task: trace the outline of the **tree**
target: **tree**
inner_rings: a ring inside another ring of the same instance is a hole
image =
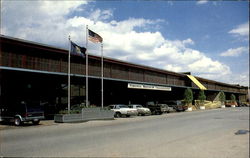
[[[199,94],[198,99],[201,105],[204,105],[204,101],[206,100],[206,96],[204,92],[204,90],[200,90]]]
[[[187,88],[184,93],[184,100],[185,104],[189,105],[188,106],[192,103],[193,99],[193,93],[191,89],[189,88]]]
[[[219,97],[219,99],[222,105],[223,105],[223,104],[225,101],[226,97],[224,92],[222,91],[221,90]]]
[[[235,95],[233,94],[231,94],[230,98],[232,103],[235,103],[236,99]]]

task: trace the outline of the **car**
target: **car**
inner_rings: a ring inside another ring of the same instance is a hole
[[[246,102],[237,101],[238,108],[239,107],[247,107],[248,106]]]
[[[167,101],[164,101],[164,103],[166,103],[169,107],[173,107],[174,110],[178,112],[187,110],[187,106],[184,105],[181,100],[171,100]]]
[[[132,109],[127,106],[128,105],[120,104],[112,104],[114,105],[109,105],[108,108],[113,111],[114,111],[114,117],[118,118],[119,117],[125,116],[127,117],[134,116],[138,115],[138,111],[136,109]]]
[[[160,105],[162,107],[164,107],[166,109],[165,112],[170,113],[170,112],[174,112],[175,111],[173,107],[169,106],[168,105],[164,103],[159,103],[161,104],[157,104]]]
[[[150,109],[151,113],[155,115],[160,114],[160,115],[164,113],[168,112],[168,108],[166,104],[159,104],[158,102],[150,101],[146,103],[146,107]]]
[[[151,115],[151,112],[149,108],[146,108],[139,104],[130,104],[129,107],[133,109],[136,109],[138,111],[138,115],[144,116],[147,115]]]
[[[237,102],[227,101],[225,101],[225,105],[226,107],[230,107],[234,106],[237,107],[238,106]]]
[[[26,102],[22,101],[23,102],[13,104],[8,106],[0,106],[0,121],[11,122],[15,122],[13,123],[17,126],[19,126],[25,122],[28,122],[32,121],[35,125],[39,124],[40,120],[44,119],[44,111],[42,107],[42,106],[35,104],[27,104]]]

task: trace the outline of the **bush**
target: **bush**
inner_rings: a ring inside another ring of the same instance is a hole
[[[81,112],[81,110],[70,110],[70,113],[69,114],[80,114]],[[68,111],[69,110],[63,110],[59,111],[59,114],[68,114]]]
[[[206,100],[206,96],[204,92],[204,90],[200,90],[199,94],[198,99],[201,105],[204,105],[204,101]]]
[[[225,98],[225,93],[222,91],[221,90],[219,97],[219,99],[222,105],[225,101],[226,97]]]
[[[233,94],[231,94],[230,98],[232,103],[235,103],[236,99],[235,95]]]
[[[83,108],[92,108],[96,108],[97,106],[93,104],[93,105],[88,106],[90,107],[86,107],[86,105],[85,104],[81,104],[79,105],[75,105],[71,106],[71,108],[69,109],[71,109],[69,114],[80,114],[81,113]],[[58,112],[60,113],[58,114],[68,114],[68,110],[62,110]]]
[[[184,93],[184,100],[185,104],[189,105],[190,104],[192,103],[193,99],[193,93],[191,89],[189,88],[187,88]]]

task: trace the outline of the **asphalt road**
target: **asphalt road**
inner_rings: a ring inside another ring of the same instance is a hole
[[[65,124],[56,124],[49,126],[42,126],[22,127],[18,128],[1,130],[0,137],[0,142],[1,156],[28,157],[32,157],[36,156],[43,157],[131,157],[183,157],[232,158],[249,158],[249,108],[244,108],[231,108],[179,113],[175,113],[153,116],[126,118],[120,118],[115,120],[99,121],[92,121],[83,123]],[[247,134],[240,134],[237,130],[247,130]]]

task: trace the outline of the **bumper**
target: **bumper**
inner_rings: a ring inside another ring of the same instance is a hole
[[[45,119],[44,116],[40,116],[38,117],[22,117],[22,121],[24,122],[33,121],[35,120],[36,121]]]
[[[133,112],[134,111],[130,111],[126,113],[128,114],[126,115],[134,116],[138,115],[138,112],[137,111]]]
[[[141,115],[151,115],[151,111],[138,111],[138,114]]]

